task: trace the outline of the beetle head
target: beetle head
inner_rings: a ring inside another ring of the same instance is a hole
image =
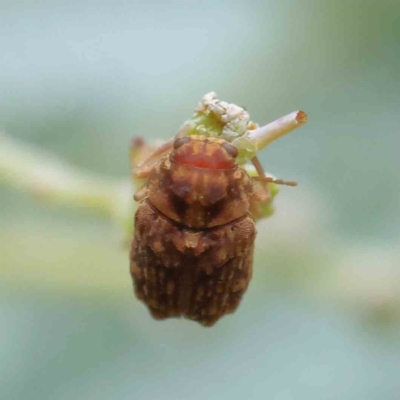
[[[172,159],[176,162],[181,164],[199,168],[214,169],[230,169],[234,168],[236,164],[235,160],[238,154],[238,151],[236,147],[222,139],[213,137],[197,136],[193,135],[176,139],[173,146]]]

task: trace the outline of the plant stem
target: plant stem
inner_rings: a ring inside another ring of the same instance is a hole
[[[249,131],[248,135],[248,139],[256,145],[258,151],[268,146],[272,142],[281,137],[289,133],[293,130],[299,128],[307,122],[307,114],[302,111],[296,111],[282,117],[277,120],[266,125],[262,127],[254,129]]]
[[[129,179],[123,180],[116,180],[80,170],[72,167],[49,154],[19,141],[4,134],[0,134],[0,183],[6,184],[24,192],[29,193],[42,199],[62,206],[86,209],[92,210],[114,221],[118,221],[125,224],[133,213],[133,184]]]

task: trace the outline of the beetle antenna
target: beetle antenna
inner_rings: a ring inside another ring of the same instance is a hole
[[[264,182],[269,182],[281,185],[284,185],[294,187],[298,185],[298,183],[294,181],[285,181],[281,179],[277,179],[272,177],[266,177],[268,176],[263,177],[257,176],[259,177],[253,177],[254,180]]]
[[[266,177],[264,169],[262,165],[257,156],[256,156],[252,158],[251,161],[254,166],[259,177],[264,178]]]
[[[267,176],[266,175],[263,167],[261,163],[258,158],[259,157],[255,157],[251,159],[251,160],[258,174],[258,176],[257,177],[253,177],[254,180],[269,183],[267,182],[271,182],[277,184],[289,186],[293,186],[291,187],[297,186],[297,182],[291,181],[285,181],[281,179],[277,179],[273,177]]]
[[[251,159],[251,160],[259,176],[257,177],[262,181],[267,178],[263,167],[257,156],[256,156]],[[271,198],[271,192],[268,184],[264,184],[266,185],[262,185],[265,189],[266,194],[269,199]]]

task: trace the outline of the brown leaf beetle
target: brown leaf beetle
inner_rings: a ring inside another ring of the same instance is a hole
[[[294,184],[266,177],[257,159],[253,159],[259,176],[252,177],[235,161],[239,151],[234,145],[219,137],[208,137],[200,134],[175,138],[149,155],[145,161],[135,171],[136,177],[148,179],[134,197],[139,203],[135,218],[135,230],[130,255],[130,269],[137,297],[145,303],[154,318],[159,319],[182,317],[196,321],[205,326],[212,326],[223,316],[235,311],[247,289],[252,276],[254,241],[256,236],[255,219],[260,205],[269,201],[268,182],[294,185]]]

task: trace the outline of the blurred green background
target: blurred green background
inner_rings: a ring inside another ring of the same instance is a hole
[[[189,116],[203,94],[213,90],[223,99],[246,107],[254,121],[264,124],[299,108],[308,112],[309,124],[265,149],[260,158],[268,171],[284,179],[299,180],[299,188],[282,188],[276,200],[277,214],[259,224],[254,278],[239,310],[208,330],[186,320],[154,321],[133,295],[128,269],[128,257],[118,225],[96,213],[50,205],[6,185],[0,186],[0,391],[2,399],[244,399],[290,399],[396,400],[400,399],[400,136],[398,119],[400,102],[400,6],[399,0],[363,1],[304,0],[239,2],[235,1],[28,1],[0,1],[0,128],[9,136],[42,149],[80,169],[118,180],[129,177],[128,150],[132,136],[169,139]]]

